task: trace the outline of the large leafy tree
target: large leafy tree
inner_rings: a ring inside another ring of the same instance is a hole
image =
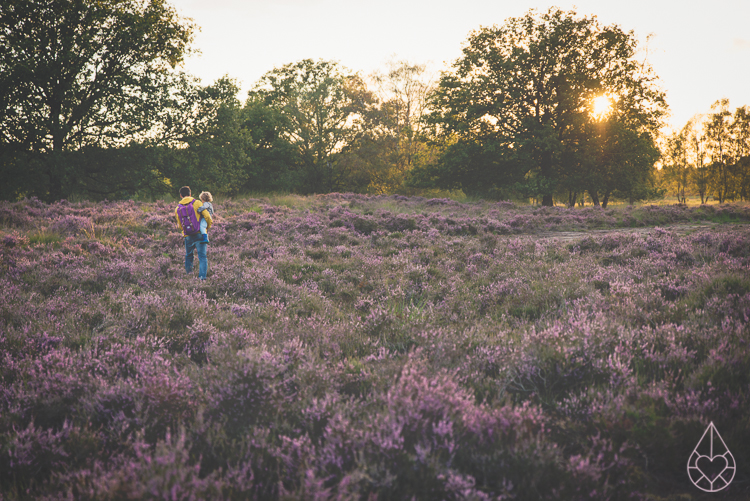
[[[337,163],[341,153],[351,146],[360,133],[361,116],[372,102],[372,97],[361,78],[343,68],[338,64],[330,61],[305,59],[270,71],[261,78],[250,92],[246,108],[253,111],[253,117],[265,120],[267,124],[272,123],[275,129],[276,140],[281,139],[294,147],[297,165],[302,183],[299,189],[304,192],[320,192],[331,191],[342,186],[347,174]],[[259,107],[266,107],[270,113],[259,113]]]
[[[205,86],[183,74],[179,86],[174,88],[169,100],[169,107],[162,108],[159,127],[155,128],[153,142],[166,150],[164,171],[175,184],[198,186],[202,189],[227,195],[233,195],[243,190],[250,176],[251,153],[254,147],[250,132],[244,127],[244,114],[238,97],[239,87],[235,81],[227,77],[222,77],[212,84]]]
[[[190,21],[182,18],[163,0],[17,0],[0,4],[0,140],[7,159],[7,151],[42,153],[47,154],[40,173],[49,187],[47,198],[60,198],[70,167],[59,154],[84,147],[122,145],[147,132],[152,126],[171,80],[170,71],[182,60],[189,48],[194,28]]]
[[[301,178],[303,173],[299,169],[299,149],[289,141],[285,132],[286,128],[286,122],[279,111],[266,105],[262,101],[250,99],[243,110],[243,130],[248,130],[253,147],[252,160],[248,170],[248,177],[245,187],[246,191],[266,192],[273,191],[297,191],[301,185]]]
[[[463,187],[498,187],[524,181],[537,187],[545,205],[553,204],[552,195],[563,177],[582,162],[575,158],[584,151],[579,145],[585,141],[586,127],[593,119],[592,101],[602,95],[611,95],[618,122],[635,133],[655,133],[666,110],[664,95],[656,85],[656,78],[648,65],[636,57],[637,42],[633,33],[624,31],[617,25],[602,26],[595,17],[579,17],[574,13],[553,8],[544,13],[530,11],[523,17],[508,19],[502,26],[484,27],[472,33],[452,71],[443,74],[433,101],[436,110],[431,117],[451,144],[442,165],[443,177]]]
[[[384,71],[377,71],[369,77],[374,85],[378,104],[373,113],[368,116],[367,139],[377,154],[368,156],[361,155],[369,160],[371,180],[369,191],[384,193],[403,189],[406,177],[414,167],[422,163],[431,156],[432,151],[427,140],[426,124],[423,119],[427,112],[428,96],[434,89],[435,84],[426,69],[426,65],[414,64],[404,61],[390,60]],[[367,150],[367,144],[363,144],[363,150]]]

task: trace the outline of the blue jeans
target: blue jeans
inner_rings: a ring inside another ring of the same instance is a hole
[[[202,281],[206,279],[207,269],[207,243],[202,241],[202,234],[197,234],[185,237],[185,267],[186,273],[191,273],[193,268],[194,256],[194,250],[197,251],[199,262],[199,277]]]

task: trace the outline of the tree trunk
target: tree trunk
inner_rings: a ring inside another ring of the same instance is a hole
[[[606,208],[607,206],[609,197],[609,193],[607,193],[603,196],[602,203],[602,208]]]
[[[569,190],[569,194],[568,205],[569,208],[573,208],[575,207],[575,203],[577,199],[577,192],[575,192],[571,190]]]
[[[49,109],[49,120],[51,129],[52,141],[52,150],[45,155],[46,169],[49,183],[47,193],[46,202],[50,203],[60,200],[65,196],[63,184],[65,176],[65,170],[67,166],[62,156],[65,146],[65,135],[63,128],[61,117],[62,113],[62,101],[58,98],[60,90],[54,87],[49,89],[50,97],[48,101]]]
[[[594,191],[589,191],[589,193],[592,199],[593,204],[595,207],[599,207],[600,205],[599,199],[597,193]]]
[[[549,152],[544,152],[542,155],[540,169],[543,180],[547,180],[551,178],[552,170],[552,154]],[[544,193],[542,197],[542,206],[551,207],[554,205],[552,193]]]
[[[46,200],[47,203],[51,203],[62,199],[65,195],[63,192],[63,181],[60,170],[62,170],[58,156],[53,153],[45,159],[47,164],[48,182],[49,182]]]

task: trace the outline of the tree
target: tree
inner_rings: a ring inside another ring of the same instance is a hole
[[[627,200],[630,205],[637,201],[653,198],[660,198],[664,196],[664,191],[655,186],[655,164],[660,157],[660,152],[649,132],[638,133],[618,123],[614,123],[609,134],[608,149],[608,162],[601,162],[615,172],[611,184],[603,186],[603,197],[602,206],[606,208],[610,195]]]
[[[48,187],[46,198],[55,199],[62,197],[64,182],[77,184],[76,173],[66,171],[66,163],[61,160],[60,153],[85,147],[123,145],[144,134],[152,127],[164,89],[169,83],[169,73],[184,57],[191,41],[194,28],[191,22],[182,18],[163,0],[18,0],[0,5],[0,138],[3,150],[51,154],[46,156],[42,182]]]
[[[739,198],[743,200],[750,199],[750,112],[747,106],[738,107],[733,114],[729,111],[729,103],[727,99],[722,99],[715,102],[708,114],[698,114],[691,118],[679,132],[674,133],[667,139],[663,154],[665,159],[663,173],[664,180],[667,185],[678,190],[678,199],[684,203],[686,187],[694,189],[700,197],[702,203],[706,203],[711,195],[721,203]]]
[[[299,191],[302,187],[299,154],[298,148],[288,140],[285,134],[285,119],[280,111],[270,107],[261,101],[249,99],[243,109],[243,129],[248,130],[254,150],[252,154],[252,161],[248,171],[249,177],[245,187],[245,191]]]
[[[742,200],[750,200],[750,107],[746,106],[736,108],[731,127],[733,139],[733,151],[732,155],[735,160],[736,188],[738,195]]]
[[[608,118],[588,124],[583,135],[586,141],[577,143],[578,152],[572,155],[581,162],[570,171],[577,175],[588,192],[595,206],[607,207],[612,195],[627,199],[630,203],[657,195],[653,187],[655,170],[654,165],[660,154],[650,134],[646,132],[638,133],[621,122],[614,115]]]
[[[56,153],[57,157],[65,163],[67,171],[76,171],[76,185],[71,187],[66,196],[79,196],[99,201],[106,198],[123,198],[141,194],[154,197],[171,191],[172,186],[169,178],[165,176],[162,163],[165,152],[134,142],[125,146],[105,148],[97,145],[85,146],[77,150]]]
[[[372,145],[370,155],[364,156],[372,166],[369,170],[371,181],[370,189],[379,193],[391,192],[404,188],[404,182],[408,174],[417,163],[430,157],[431,149],[426,138],[426,125],[423,119],[427,112],[428,97],[434,86],[426,70],[426,66],[402,61],[390,60],[387,65],[386,70],[373,73],[370,77],[376,88],[375,94],[379,105],[368,117],[366,138]],[[363,143],[360,147],[360,153],[368,148]]]
[[[732,162],[730,156],[732,139],[731,134],[731,114],[728,109],[729,103],[728,99],[722,99],[712,104],[712,111],[708,116],[704,126],[707,146],[711,156],[709,186],[715,197],[721,203],[732,197],[733,184],[729,166]]]
[[[687,160],[687,151],[688,145],[685,137],[678,132],[674,132],[666,138],[664,148],[662,155],[663,162],[662,173],[663,179],[667,187],[673,191],[679,203],[685,204],[687,202],[686,193],[690,180],[690,167]]]
[[[497,157],[496,166],[502,168],[523,162],[520,168],[543,190],[540,194],[544,205],[553,205],[553,193],[570,166],[581,162],[571,160],[571,155],[583,151],[575,144],[584,140],[585,126],[593,120],[592,103],[594,98],[604,95],[612,96],[613,106],[620,122],[633,132],[657,132],[666,109],[664,95],[656,85],[656,78],[648,64],[636,58],[636,40],[633,32],[625,32],[616,25],[602,27],[594,17],[577,17],[576,13],[552,8],[541,15],[532,9],[524,17],[508,19],[503,26],[484,27],[471,34],[461,57],[453,64],[453,71],[442,74],[433,102],[436,110],[431,116],[446,138],[451,138],[463,151],[481,153],[480,158]],[[485,183],[502,183],[507,176],[514,183],[515,176],[500,172],[485,179]],[[463,169],[473,161],[463,155],[468,164],[451,164],[448,168]],[[481,180],[470,180],[475,185]]]
[[[274,110],[279,136],[297,149],[298,168],[303,172],[304,184],[300,189],[305,192],[324,192],[334,190],[342,186],[347,173],[337,165],[338,155],[352,144],[360,131],[361,116],[373,100],[360,77],[347,71],[334,62],[306,59],[270,71],[261,78],[250,92],[246,107],[253,108],[262,105]]]
[[[737,159],[750,156],[750,107],[746,106],[736,108],[730,128],[733,139],[733,157]]]
[[[710,180],[708,167],[705,162],[706,158],[706,154],[705,137],[702,125],[703,116],[698,114],[689,120],[680,133],[684,139],[692,167],[691,172],[690,179],[694,187],[697,191],[701,200],[701,204],[707,203],[708,199],[709,184]]]
[[[227,77],[220,78],[212,85],[202,86],[186,77],[178,92],[173,93],[170,107],[162,110],[164,126],[159,128],[156,143],[171,146],[169,158],[172,164],[166,171],[180,185],[199,185],[212,192],[233,195],[244,189],[250,177],[251,154],[254,148],[250,132],[245,126],[243,111],[237,96],[239,88],[235,81]]]

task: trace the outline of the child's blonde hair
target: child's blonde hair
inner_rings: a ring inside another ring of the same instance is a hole
[[[213,198],[210,192],[205,191],[200,193],[199,198],[204,202],[212,202]]]

